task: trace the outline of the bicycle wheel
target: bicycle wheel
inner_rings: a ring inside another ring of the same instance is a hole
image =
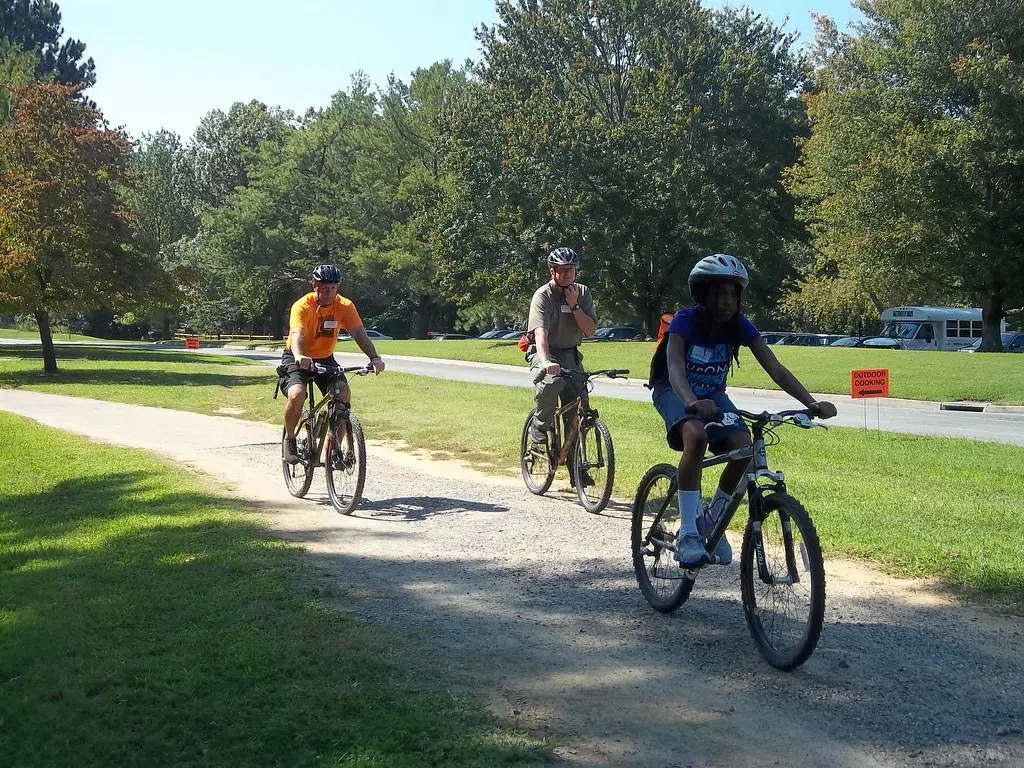
[[[800,503],[786,493],[771,493],[761,501],[764,518],[759,525],[752,517],[745,530],[741,560],[741,588],[745,614],[749,629],[762,655],[771,665],[784,670],[792,669],[806,661],[816,646],[822,627],[825,604],[825,575],[819,540],[812,521]]]
[[[300,420],[296,429],[296,437],[297,451],[301,461],[293,465],[282,459],[283,473],[287,488],[290,494],[295,497],[301,498],[305,496],[309,489],[312,481],[314,469],[314,461],[312,455],[316,445],[311,426],[308,411],[303,409]],[[284,449],[285,432],[282,431],[282,457]]]
[[[526,419],[521,438],[521,472],[527,488],[531,493],[539,495],[543,494],[551,487],[555,474],[555,466],[550,454],[550,450],[547,446],[535,445],[530,437],[531,413]]]
[[[360,500],[364,485],[366,469],[365,460],[366,455],[364,435],[360,422],[350,411],[347,418],[339,415],[334,418],[339,422],[337,426],[333,427],[328,437],[324,465],[325,463],[326,484],[329,498],[333,506],[339,513],[347,515],[352,513]],[[336,437],[339,426],[345,426],[345,435],[340,441]]]
[[[648,603],[657,611],[667,613],[678,609],[687,599],[692,589],[695,572],[682,569],[674,559],[674,544],[680,523],[677,494],[676,469],[669,464],[659,464],[649,470],[640,483],[633,506],[631,532],[631,546],[634,569],[640,589]]]
[[[601,512],[609,501],[614,481],[615,461],[613,444],[608,428],[600,418],[595,418],[582,424],[572,459],[572,475],[578,497],[582,505],[587,511],[595,514]]]

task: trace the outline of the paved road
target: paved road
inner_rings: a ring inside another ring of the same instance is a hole
[[[966,438],[1024,446],[1024,413],[984,413],[941,411],[936,404],[910,401],[854,401],[847,396],[820,395],[837,403],[840,413],[830,424],[912,434]],[[394,356],[386,356],[390,370],[429,377],[496,385],[532,387],[528,371],[520,367]],[[729,391],[739,408],[755,411],[784,409],[797,406],[795,402],[782,393],[734,389]],[[594,393],[600,396],[650,402],[648,390],[637,380],[614,382],[599,379]],[[243,357],[276,365],[280,356],[278,352],[221,348],[208,348],[199,351],[203,354]],[[361,354],[340,353],[336,356],[342,364],[355,365],[366,360]],[[122,348],[168,351],[166,346],[139,343],[117,345]],[[0,345],[30,345],[39,343],[28,340],[2,339]]]
[[[854,400],[847,396],[820,395],[838,404],[840,414],[829,424],[872,429],[913,434],[966,438],[1024,446],[1024,413],[985,413],[941,411],[935,403],[906,403]],[[430,359],[389,356],[385,359],[391,370],[429,377],[496,385],[533,387],[527,368]],[[751,411],[774,410],[799,407],[797,403],[783,393],[743,390],[729,390],[738,407]],[[596,382],[595,395],[650,402],[650,393],[639,380],[615,381],[601,379]],[[239,355],[277,365],[280,355],[272,352],[211,349],[207,353]],[[356,365],[366,360],[361,354],[340,353],[335,356],[344,365]]]

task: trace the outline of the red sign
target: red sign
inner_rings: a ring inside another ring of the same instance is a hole
[[[200,348],[200,339],[197,337],[187,337],[185,340],[185,349],[196,350]]]
[[[889,396],[889,369],[869,369],[867,370],[851,370],[851,398],[884,398]]]

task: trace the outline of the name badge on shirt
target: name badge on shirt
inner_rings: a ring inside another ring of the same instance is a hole
[[[571,314],[572,311],[570,307],[566,304],[561,304],[560,307],[560,312],[564,314]]]
[[[334,320],[325,320],[323,323],[323,328],[326,330],[335,330],[338,326],[338,321]]]
[[[700,362],[704,363],[709,362],[713,354],[713,348],[699,345],[693,345],[690,349],[690,357],[696,362]]]

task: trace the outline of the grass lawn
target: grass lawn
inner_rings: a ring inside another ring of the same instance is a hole
[[[53,339],[56,341],[90,341],[115,344],[124,342],[117,340],[111,340],[71,333],[59,332],[53,330]],[[0,339],[25,339],[40,342],[39,332],[5,328],[0,328]]]
[[[547,748],[483,713],[481,705],[459,692],[459,678],[420,651],[415,637],[359,622],[346,611],[356,600],[310,573],[298,549],[274,540],[244,508],[177,467],[144,453],[100,445],[0,412],[0,464],[7,468],[0,478],[0,755],[8,766],[230,765],[445,766],[539,765],[547,761]]]
[[[948,583],[1016,601],[1024,599],[1024,518],[1019,513],[1020,498],[1024,498],[1024,449],[972,441],[836,428],[826,432],[781,428],[782,442],[769,450],[772,467],[785,471],[790,487],[812,513],[827,553],[848,554],[876,561],[897,574],[939,576]],[[460,458],[495,472],[518,475],[518,442],[523,422],[532,402],[531,390],[436,380],[388,372],[384,376],[353,380],[354,406],[370,437],[399,439],[442,456]],[[240,418],[278,423],[284,401],[273,401],[273,369],[223,359],[195,362],[198,358],[166,353],[167,362],[151,362],[146,352],[90,351],[95,359],[68,359],[61,380],[50,380],[38,372],[38,359],[19,356],[19,351],[0,351],[0,385],[209,413],[237,408]],[[594,402],[613,433],[617,458],[616,495],[631,499],[641,476],[653,464],[677,459],[664,443],[663,427],[652,405],[597,397]],[[704,483],[709,492],[716,474]]]
[[[910,352],[904,351],[773,346],[775,354],[812,392],[850,394],[850,370],[882,368],[890,369],[890,397],[943,402],[965,400],[1024,405],[1024,354],[968,354],[953,352]],[[385,357],[389,354],[464,360],[524,366],[524,356],[511,341],[376,341],[377,350]],[[631,376],[647,379],[654,342],[585,343],[581,348],[588,369],[624,368],[631,370]],[[741,364],[730,377],[729,386],[768,389],[778,389],[748,351],[743,349],[740,356]],[[339,351],[358,351],[353,341],[338,346]]]

